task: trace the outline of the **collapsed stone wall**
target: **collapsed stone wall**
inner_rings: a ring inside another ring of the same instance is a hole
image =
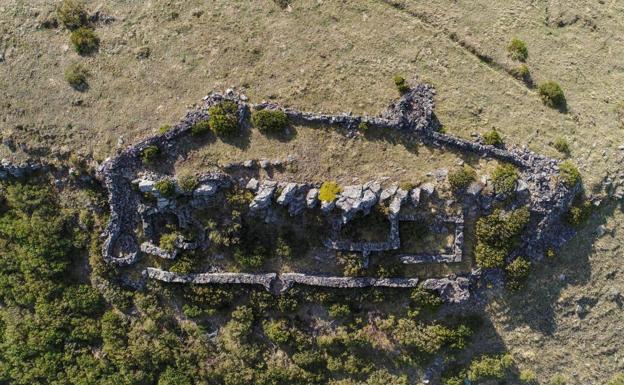
[[[139,257],[139,248],[135,232],[139,219],[137,194],[133,193],[131,184],[141,166],[140,154],[149,146],[157,146],[164,156],[174,156],[177,141],[189,133],[191,127],[197,122],[208,119],[208,107],[225,99],[238,103],[239,124],[246,125],[250,109],[280,109],[284,111],[292,123],[337,126],[353,131],[362,123],[377,127],[397,130],[432,146],[468,152],[514,164],[519,168],[531,197],[531,211],[539,215],[523,237],[519,249],[528,257],[539,258],[547,247],[558,247],[573,234],[561,224],[560,217],[570,204],[580,186],[569,189],[562,183],[551,183],[559,177],[558,161],[532,152],[526,148],[503,149],[454,137],[434,130],[432,120],[434,91],[432,87],[420,84],[405,94],[378,117],[343,115],[331,115],[298,111],[293,109],[281,109],[278,105],[269,103],[249,104],[246,97],[229,90],[224,94],[212,94],[204,98],[205,104],[202,108],[188,113],[183,120],[171,130],[163,134],[153,136],[127,148],[115,157],[104,161],[98,170],[98,175],[108,190],[111,216],[104,234],[103,256],[106,262],[117,265],[127,265],[135,263]],[[264,193],[256,194],[256,205],[260,210],[277,188],[269,182],[258,186]],[[314,194],[318,194],[318,189],[312,186],[302,200],[298,186],[290,186],[294,196],[298,196],[297,201],[309,206],[314,202]],[[410,192],[402,192],[397,199],[396,191],[392,196],[399,201],[390,203],[399,206]],[[323,202],[321,208],[330,211],[336,203]],[[354,248],[353,244],[349,245],[332,244],[334,248],[338,247]],[[352,204],[347,196],[341,204]],[[364,252],[366,247],[355,247]]]

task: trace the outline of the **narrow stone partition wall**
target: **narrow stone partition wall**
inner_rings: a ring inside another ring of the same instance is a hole
[[[299,273],[282,273],[280,278],[284,285],[284,289],[288,288],[295,283],[311,286],[316,286],[338,288],[352,288],[375,287],[410,288],[418,286],[419,278],[385,278],[363,277],[338,277],[310,275]]]
[[[265,286],[266,290],[270,290],[271,286],[277,275],[274,273],[258,274],[236,273],[202,273],[180,274],[155,268],[148,267],[145,272],[148,278],[170,283],[183,283],[206,284],[236,284],[259,285]]]

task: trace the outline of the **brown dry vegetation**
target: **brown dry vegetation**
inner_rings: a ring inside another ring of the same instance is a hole
[[[432,83],[437,88],[436,115],[449,133],[465,136],[495,128],[504,136],[506,144],[524,145],[548,155],[561,156],[549,144],[559,137],[568,137],[572,161],[579,165],[588,186],[598,183],[607,172],[622,167],[617,154],[624,133],[616,113],[624,96],[624,23],[624,5],[616,0],[547,1],[367,1],[293,1],[286,10],[269,0],[237,2],[221,0],[208,3],[200,1],[98,2],[101,10],[117,19],[112,23],[94,25],[100,40],[99,53],[82,58],[72,50],[68,30],[40,28],[55,13],[52,2],[7,0],[0,5],[0,133],[5,144],[0,145],[0,156],[19,160],[27,156],[56,157],[78,152],[101,160],[115,153],[115,149],[158,131],[163,124],[172,124],[208,92],[233,87],[244,90],[254,102],[266,99],[306,110],[376,114],[398,95],[391,78],[398,73]],[[500,339],[524,368],[533,368],[543,384],[557,372],[570,377],[571,383],[600,383],[624,368],[622,307],[606,297],[609,289],[624,291],[622,261],[623,216],[619,207],[607,207],[597,214],[576,239],[561,252],[557,260],[542,265],[527,289],[490,306],[491,320]],[[354,173],[362,182],[371,177],[390,176],[398,180],[423,178],[422,174],[434,170],[433,160],[449,167],[457,162],[456,156],[419,148],[416,157],[404,145],[381,140],[348,140],[335,133],[300,128],[292,141],[278,142],[252,133],[250,147],[242,148],[219,143],[192,153],[187,166],[198,167],[231,160],[298,155],[302,163],[301,176],[339,179],[346,183]],[[544,106],[534,89],[509,74],[519,65],[507,56],[506,47],[511,37],[522,38],[529,48],[527,63],[534,84],[553,79],[561,85],[567,98],[567,113]],[[64,81],[64,68],[78,60],[91,73],[88,92],[77,93]],[[578,302],[589,302],[587,316],[579,317],[574,310]],[[609,231],[598,238],[596,228],[604,221]],[[91,12],[97,4],[88,2]]]

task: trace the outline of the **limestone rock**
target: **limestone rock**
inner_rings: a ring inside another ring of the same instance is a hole
[[[417,188],[413,188],[410,193],[410,197],[412,204],[416,207],[419,205],[420,201],[421,192],[420,188],[416,187]]]
[[[258,189],[259,185],[259,181],[255,178],[251,178],[246,185],[246,189],[248,189],[254,192],[256,192]]]
[[[274,193],[277,187],[277,181],[263,181],[259,187],[256,195],[252,201],[249,206],[251,210],[261,210],[267,208],[270,204]]]
[[[216,194],[218,189],[218,185],[216,183],[210,182],[205,182],[207,183],[203,183],[195,189],[193,193],[194,197],[201,198],[205,198],[210,197]]]
[[[398,188],[389,206],[389,210],[391,214],[398,214],[400,210],[402,205],[405,201],[408,195],[408,192],[400,188]]]
[[[299,186],[295,183],[287,183],[285,187],[283,189],[280,195],[277,199],[277,203],[285,206],[289,205],[297,192]]]
[[[306,196],[306,206],[309,208],[314,208],[318,203],[318,197],[319,189],[315,188],[311,188],[308,192]]]
[[[384,189],[381,193],[379,200],[382,202],[387,200],[393,196],[395,196],[394,195],[398,189],[398,185],[394,184],[389,187]]]

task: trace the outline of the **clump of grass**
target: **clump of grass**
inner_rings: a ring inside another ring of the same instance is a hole
[[[327,202],[331,202],[336,199],[337,195],[342,191],[340,187],[336,182],[332,181],[325,181],[321,186],[319,190],[319,196],[318,196],[321,201]]]
[[[71,30],[79,28],[85,25],[87,21],[87,13],[84,8],[84,4],[82,1],[72,0],[63,0],[56,10],[58,20],[59,20],[62,25]]]
[[[585,223],[590,216],[592,211],[592,205],[590,201],[581,197],[581,198],[576,199],[572,206],[569,209],[565,216],[565,220],[570,226],[577,227]]]
[[[568,155],[570,154],[570,149],[567,140],[564,138],[560,137],[558,138],[557,138],[553,144],[553,147],[557,150],[563,154]]]
[[[483,136],[485,144],[495,146],[502,146],[504,142],[499,132],[495,129],[491,129],[490,131],[486,132]]]
[[[467,165],[463,165],[462,167],[455,170],[448,175],[448,180],[453,190],[458,191],[465,189],[476,179],[476,171],[471,167]]]
[[[150,164],[153,163],[158,156],[160,152],[159,148],[156,146],[152,145],[145,148],[141,153],[141,158],[142,162],[146,164]]]
[[[417,186],[413,183],[408,181],[405,181],[400,183],[399,188],[405,191],[410,191]]]
[[[65,79],[72,88],[79,91],[84,91],[88,88],[88,84],[87,79],[90,75],[88,71],[85,66],[80,63],[73,63],[66,68],[64,75]]]
[[[160,127],[159,126],[158,132],[162,134],[166,133],[167,132],[172,128],[171,125],[166,124]]]
[[[581,181],[581,175],[577,167],[568,161],[564,161],[559,165],[560,173],[560,181],[566,186],[571,188]]]
[[[233,101],[223,101],[209,108],[209,126],[217,136],[232,136],[239,132],[237,111],[239,106]]]
[[[539,85],[538,90],[540,96],[544,104],[550,107],[555,108],[562,108],[566,106],[566,101],[564,93],[562,89],[558,83],[554,81],[548,81]]]
[[[191,134],[197,136],[202,135],[210,131],[210,125],[209,121],[203,121],[195,123],[191,128]]]
[[[74,47],[77,53],[81,55],[86,55],[95,52],[99,47],[99,39],[95,33],[93,29],[86,27],[81,27],[72,31],[70,36],[70,40]]]
[[[513,165],[509,164],[504,164],[496,166],[498,167],[493,171],[492,179],[495,191],[503,194],[510,195],[515,192],[516,186],[517,181],[519,177],[516,169]]]
[[[514,60],[523,61],[523,62],[527,59],[528,55],[528,50],[526,44],[523,40],[517,38],[513,38],[510,42],[507,48],[508,53],[510,57]]]
[[[154,186],[159,192],[162,196],[167,197],[171,197],[175,195],[175,184],[172,180],[168,179],[164,179],[157,181],[154,185]]]
[[[531,76],[529,68],[526,64],[522,64],[513,70],[513,72],[514,76],[519,79],[525,82],[526,83],[532,83],[531,78]]]
[[[395,75],[393,79],[395,85],[398,91],[402,94],[407,93],[405,92],[409,91],[409,86],[406,81],[404,77],[399,75]]]
[[[265,109],[261,110],[252,112],[252,124],[260,131],[265,134],[270,133],[278,133],[283,132],[286,128],[288,124],[288,117],[283,111],[279,110],[270,110]]]
[[[508,289],[515,291],[520,289],[524,284],[530,272],[531,265],[530,261],[523,257],[519,257],[507,265],[505,269],[507,280],[506,284]]]

